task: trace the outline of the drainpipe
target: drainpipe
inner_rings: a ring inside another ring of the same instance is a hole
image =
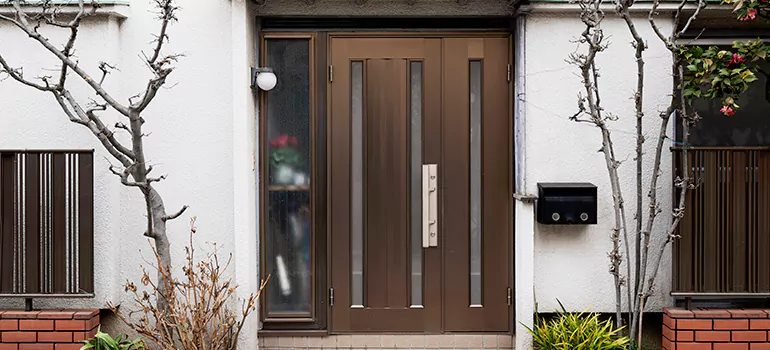
[[[516,15],[514,34],[514,159],[515,187],[513,195],[515,199],[514,219],[514,244],[515,258],[514,262],[515,272],[514,278],[515,292],[515,349],[530,349],[532,345],[532,336],[525,327],[532,327],[536,310],[534,268],[534,239],[535,229],[534,212],[536,195],[527,194],[526,169],[526,29],[527,12],[520,10]]]

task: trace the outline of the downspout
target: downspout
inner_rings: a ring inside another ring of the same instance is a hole
[[[532,328],[536,311],[534,264],[535,255],[534,240],[535,231],[534,212],[535,195],[527,193],[526,164],[527,158],[526,147],[526,30],[527,12],[520,9],[516,12],[514,32],[514,69],[513,73],[514,85],[513,117],[514,149],[514,174],[515,178],[513,196],[515,200],[514,219],[514,267],[515,307],[514,311],[515,349],[530,349],[532,345],[532,337],[526,327]]]
[[[518,13],[516,19],[514,35],[514,136],[514,167],[515,181],[514,198],[522,201],[531,202],[537,197],[531,194],[527,194],[526,177],[526,61],[525,57],[526,37],[526,23],[527,13]]]

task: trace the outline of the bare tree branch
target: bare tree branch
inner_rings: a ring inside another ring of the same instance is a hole
[[[0,57],[0,66],[3,69],[0,69],[0,73],[5,73],[12,78],[17,81],[27,86],[35,88],[41,91],[49,92],[55,90],[52,87],[45,85],[38,84],[24,78],[22,69],[16,69],[11,67],[1,54]]]
[[[63,64],[76,73],[101,97],[113,108],[123,115],[128,116],[128,108],[124,106],[112,97],[104,88],[73,61],[65,52],[58,49],[47,39],[37,32],[34,28],[30,27],[28,20],[28,16],[21,7],[21,0],[12,0],[11,2],[17,13],[18,20],[12,19],[10,21],[25,32],[29,37],[36,41],[42,46],[57,57]],[[7,16],[0,19],[7,20]]]
[[[174,70],[171,66],[177,59],[179,55],[172,55],[161,57],[161,52],[164,44],[168,39],[167,30],[171,21],[177,21],[175,13],[179,9],[174,5],[172,0],[155,0],[156,6],[160,9],[159,18],[161,22],[160,32],[156,39],[156,44],[150,57],[146,59],[146,63],[156,76],[148,82],[144,93],[139,101],[135,103],[131,102],[131,108],[141,112],[150,104],[155,97],[158,91],[165,83],[167,77]]]
[[[173,214],[165,216],[163,218],[164,221],[174,220],[175,219],[182,215],[188,208],[187,204],[186,206],[185,204],[180,210]]]

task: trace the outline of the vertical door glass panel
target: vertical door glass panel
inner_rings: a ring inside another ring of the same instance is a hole
[[[482,65],[481,61],[470,61],[470,68],[470,192],[470,306],[482,306],[482,246],[481,203],[482,199],[481,172],[481,162],[482,152],[481,148],[482,88]]]
[[[363,286],[364,282],[363,255],[363,239],[364,235],[363,228],[363,126],[363,61],[351,62],[351,142],[351,222],[351,306],[356,307],[363,307]]]
[[[411,253],[411,306],[416,307],[422,305],[422,276],[423,272],[422,245],[422,161],[422,66],[422,62],[410,62],[410,158],[410,178],[411,216],[410,221],[411,239],[410,243]]]
[[[311,277],[310,164],[311,146],[309,41],[304,39],[269,39],[267,43],[267,66],[272,67],[278,79],[276,87],[267,94],[267,108],[266,139],[263,145],[268,151],[261,153],[266,156],[268,166],[266,203],[267,201],[266,272],[271,274],[271,281],[268,285],[267,310],[270,315],[305,315],[311,313]]]

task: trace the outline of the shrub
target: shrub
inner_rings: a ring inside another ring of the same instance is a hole
[[[612,320],[600,321],[598,313],[577,313],[567,312],[563,305],[559,303],[562,310],[558,312],[555,318],[548,320],[537,318],[533,329],[527,328],[533,336],[534,350],[605,350],[626,349],[629,344],[629,338],[617,336],[622,328],[614,329]]]
[[[118,335],[117,338],[113,338],[108,334],[100,331],[100,327],[94,337],[84,341],[85,345],[80,348],[80,350],[87,350],[91,349],[96,350],[127,350],[144,348],[143,342],[139,339],[132,341],[128,341],[127,336],[123,334]]]
[[[174,276],[169,269],[162,266],[157,252],[153,249],[157,265],[152,265],[156,272],[161,269],[161,281],[153,281],[143,266],[141,282],[150,292],[140,289],[132,282],[128,281],[124,286],[127,292],[131,295],[136,308],[125,313],[110,302],[109,308],[129,327],[147,340],[153,348],[161,350],[235,350],[241,330],[247,317],[255,310],[258,299],[268,280],[269,276],[261,283],[258,291],[247,298],[237,305],[234,294],[238,286],[231,281],[226,273],[232,259],[232,253],[222,266],[218,257],[216,245],[198,261],[195,255],[193,235],[196,231],[193,218],[190,225],[189,245],[185,247],[185,262],[181,267],[183,277],[179,279]],[[158,299],[166,297],[167,307],[158,306]],[[162,291],[173,291],[166,294]]]

